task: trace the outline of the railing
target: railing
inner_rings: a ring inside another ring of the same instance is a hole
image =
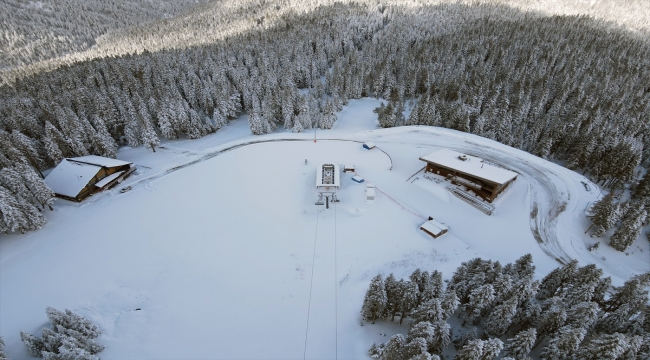
[[[474,207],[488,215],[491,215],[495,208],[494,206],[486,203],[461,190],[454,186],[448,186],[445,188],[458,198]]]

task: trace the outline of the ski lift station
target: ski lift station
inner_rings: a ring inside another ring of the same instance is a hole
[[[324,163],[317,167],[316,176],[316,187],[319,192],[319,198],[315,205],[321,205],[325,204],[328,209],[329,205],[330,197],[332,202],[339,202],[336,196],[336,190],[338,190],[340,186],[340,169],[338,165],[331,163]],[[326,202],[323,204],[323,197],[325,197]]]
[[[334,191],[340,187],[340,179],[339,166],[335,164],[329,163],[324,163],[317,168],[316,187],[319,190]]]

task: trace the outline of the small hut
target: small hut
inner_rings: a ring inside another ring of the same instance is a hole
[[[441,236],[446,233],[450,228],[434,220],[430,216],[428,221],[421,225],[420,229],[422,230],[431,236],[437,238]]]
[[[366,188],[366,200],[369,201],[374,201],[375,199],[375,187],[373,184],[369,183],[367,183]]]
[[[363,148],[368,149],[366,150],[370,150],[376,147],[376,145],[372,142],[367,142],[363,144]]]

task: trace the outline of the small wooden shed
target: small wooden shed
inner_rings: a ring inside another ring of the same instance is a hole
[[[428,221],[421,225],[420,229],[435,238],[439,237],[446,233],[450,228],[445,225],[440,223],[430,217]]]

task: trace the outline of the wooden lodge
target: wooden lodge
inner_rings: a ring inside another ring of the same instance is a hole
[[[121,182],[133,172],[136,168],[133,163],[123,161],[114,159],[91,155],[82,157],[63,159],[50,173],[44,180],[47,185],[52,189],[56,196],[73,201],[80,201],[93,194],[110,188]]]
[[[497,167],[486,163],[480,158],[460,153],[447,149],[443,149],[419,158],[426,163],[425,172],[441,175],[455,184],[463,186],[470,190],[485,200],[491,202],[515,180],[518,174],[512,171]]]

